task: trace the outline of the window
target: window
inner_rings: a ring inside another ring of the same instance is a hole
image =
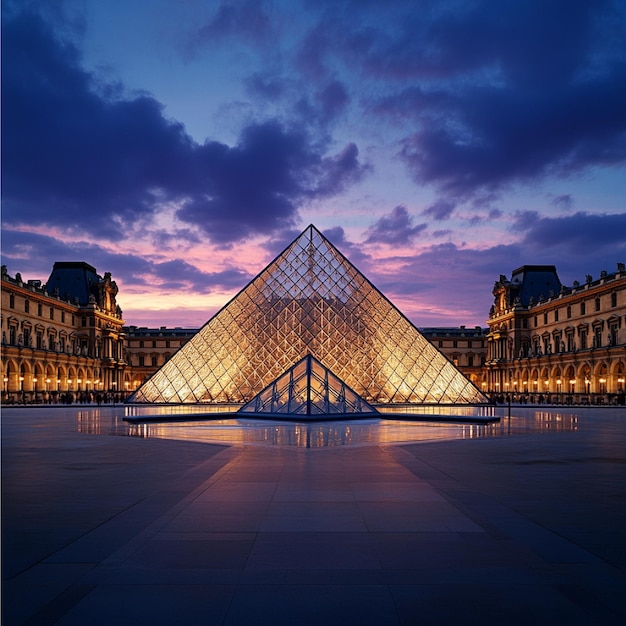
[[[572,316],[572,309],[570,305],[568,305],[567,308],[567,317],[569,320]]]
[[[534,326],[537,327],[538,325],[538,317],[536,314],[534,317]]]
[[[16,345],[16,327],[14,326],[10,326],[9,329],[9,344],[12,345]]]
[[[595,299],[595,312],[600,311],[600,299],[599,297]]]
[[[24,311],[27,313],[31,312],[30,311],[30,302],[29,300],[25,300],[24,305]]]
[[[87,325],[86,316],[82,316],[81,320],[81,324],[84,328]]]
[[[24,346],[29,347],[30,347],[31,343],[31,332],[30,328],[24,328],[23,335]]]
[[[42,304],[40,303],[38,303],[38,316],[42,316],[43,315]]]
[[[166,348],[170,348],[170,341],[168,340],[166,340],[165,345]]]
[[[557,322],[559,321],[559,311],[560,310],[556,309],[554,311],[554,321]]]
[[[602,337],[601,328],[597,326],[594,330],[594,348],[598,348],[602,347]]]
[[[453,348],[457,348],[458,346],[458,342],[457,340],[453,340]]]
[[[151,365],[154,367],[158,366],[157,365],[157,358],[158,357],[155,356],[151,357]]]
[[[528,322],[527,318],[524,318],[522,321],[522,327],[523,329],[527,329],[528,327]]]
[[[546,324],[548,323],[548,313],[546,313],[548,312],[544,313],[544,318],[543,323]]]
[[[53,335],[51,333],[48,338],[48,350],[53,351],[55,347],[55,339]]]
[[[612,292],[611,295],[611,307],[616,307],[617,305],[617,294],[616,292]]]
[[[559,335],[555,335],[554,339],[555,353],[563,352],[562,347],[562,343],[561,336]]]
[[[581,302],[580,307],[580,313],[581,315],[585,315],[586,313],[586,306],[585,302]]]
[[[474,365],[474,356],[472,355],[468,355],[468,365],[469,367],[473,367]]]
[[[580,337],[580,345],[582,350],[586,350],[587,348],[587,331],[585,330],[581,330],[579,335]]]
[[[51,306],[50,308],[49,313],[50,320],[54,320],[54,310]]]
[[[61,322],[64,323],[65,323],[65,312],[63,311],[61,311]]]
[[[65,338],[63,337],[61,337],[59,343],[59,351],[61,352],[65,352]]]
[[[142,340],[139,341],[139,346],[140,348],[144,348],[144,341]]]
[[[43,338],[41,333],[37,333],[36,336],[36,348],[38,349],[42,349],[43,347]]]
[[[152,347],[155,348],[156,348],[156,341],[153,340],[152,343]]]
[[[9,301],[9,307],[12,309],[16,308],[15,307],[15,296],[12,294],[10,294]]]
[[[139,366],[141,367],[145,366],[145,357],[143,356],[139,356]]]

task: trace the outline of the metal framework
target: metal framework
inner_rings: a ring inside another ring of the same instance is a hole
[[[486,403],[486,397],[397,310],[314,226],[310,225],[271,263],[224,307],[204,325],[202,329],[129,398],[129,402],[168,403],[247,403],[309,353],[368,403]]]
[[[355,415],[377,414],[376,410],[359,396],[342,381],[309,354],[293,366],[240,409],[238,413],[251,414],[296,415],[300,416]]]

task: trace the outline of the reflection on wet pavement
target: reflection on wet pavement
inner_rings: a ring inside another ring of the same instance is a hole
[[[234,418],[220,418],[201,420],[190,414],[190,421],[131,423],[124,421],[129,411],[136,417],[140,411],[145,415],[180,415],[179,407],[151,407],[121,407],[114,411],[110,409],[88,408],[78,411],[78,432],[93,434],[155,438],[235,445],[255,445],[288,446],[311,448],[390,444],[401,444],[440,440],[488,438],[542,432],[570,432],[578,429],[581,417],[578,411],[520,409],[514,410],[508,419],[505,409],[489,407],[489,416],[501,418],[499,422],[483,423],[451,423],[378,418],[316,422],[292,422]],[[437,416],[476,415],[485,417],[484,408],[458,407],[443,408],[437,407]],[[424,409],[425,420],[434,415],[431,406]],[[204,408],[196,411],[197,415],[207,412]],[[193,412],[186,406],[184,416]]]

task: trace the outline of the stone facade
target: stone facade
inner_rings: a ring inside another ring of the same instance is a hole
[[[134,391],[161,366],[181,347],[192,337],[197,333],[198,329],[185,329],[180,327],[170,328],[163,327],[155,328],[129,326],[125,328],[127,361],[131,371],[130,391]]]
[[[526,265],[514,271],[510,280],[502,274],[493,289],[494,303],[489,314],[487,330],[480,327],[420,328],[420,332],[482,390],[498,400],[562,403],[623,403],[626,386],[626,270],[620,262],[615,273],[602,272],[597,280],[588,275],[584,283],[562,286],[555,267]],[[116,298],[119,291],[109,272],[100,277],[87,262],[56,263],[46,285],[38,280],[23,280],[19,273],[12,277],[2,268],[2,364],[4,402],[57,402],[68,398],[96,400],[98,393],[108,400],[120,400],[136,389],[196,333],[198,329],[125,326]]]
[[[623,263],[619,263],[615,273],[603,271],[597,279],[587,276],[583,284],[576,282],[570,288],[561,284],[554,266],[524,266],[514,271],[510,280],[502,274],[493,289],[494,301],[488,321],[487,391],[497,398],[516,401],[574,403],[624,403],[626,368],[626,271]]]
[[[3,265],[1,278],[2,296],[2,313],[1,318],[2,346],[3,402],[12,403],[74,401],[121,400],[125,388],[129,383],[124,355],[124,339],[122,312],[116,302],[118,288],[108,272],[102,278],[91,265],[81,262],[64,262],[55,264],[47,283],[43,285],[40,280],[23,280],[19,272],[12,278]]]
[[[479,326],[471,328],[461,327],[437,327],[419,328],[420,332],[436,347],[468,378],[481,390],[486,390],[486,372],[484,368],[487,357],[487,335],[488,329]]]

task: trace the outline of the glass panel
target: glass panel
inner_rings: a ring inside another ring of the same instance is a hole
[[[321,394],[315,401],[316,410],[329,406],[360,406],[362,399],[384,402],[441,402],[452,403],[485,402],[486,398],[314,227],[310,226],[216,315],[131,396],[130,402],[246,402],[255,397],[255,406],[296,407],[297,412],[304,410],[298,396],[302,370],[291,372],[292,385],[277,381],[295,364],[310,354],[319,362],[324,374]],[[337,385],[327,382],[335,377],[340,381]]]

